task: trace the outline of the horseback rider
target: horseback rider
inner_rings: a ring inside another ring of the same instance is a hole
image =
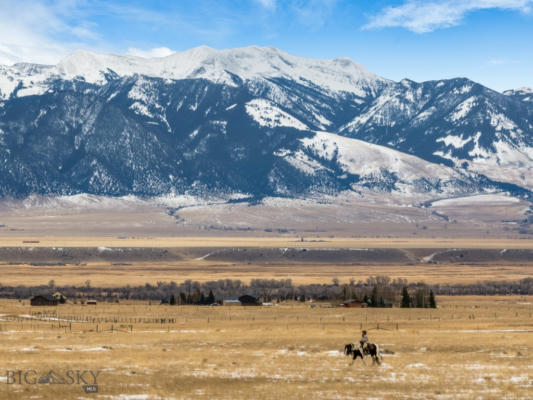
[[[366,330],[363,330],[362,332],[362,336],[360,342],[360,346],[363,351],[366,351],[367,345],[369,341]]]

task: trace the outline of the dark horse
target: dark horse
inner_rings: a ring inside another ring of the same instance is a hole
[[[381,357],[378,344],[368,343],[364,352],[360,347],[356,347],[353,343],[351,344],[346,344],[344,348],[344,354],[347,356],[353,355],[352,365],[359,356],[364,363],[364,356],[368,355],[372,356],[373,364],[381,365]]]

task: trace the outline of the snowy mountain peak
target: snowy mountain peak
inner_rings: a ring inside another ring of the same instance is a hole
[[[533,94],[533,88],[525,87],[519,87],[521,88],[507,90],[503,92],[503,94],[508,95],[522,95]]]
[[[0,89],[3,93],[2,97],[7,98],[20,81],[26,80],[42,84],[51,78],[59,77],[67,80],[81,78],[90,83],[102,84],[106,83],[106,73],[111,71],[121,76],[143,75],[152,77],[176,80],[187,79],[206,79],[212,82],[235,86],[235,77],[239,77],[242,81],[253,81],[279,78],[293,81],[308,86],[313,86],[336,92],[344,91],[354,93],[362,97],[374,92],[379,85],[387,81],[348,58],[339,58],[328,60],[315,59],[295,56],[272,47],[251,46],[242,48],[218,50],[204,45],[181,52],[177,52],[165,57],[147,58],[127,55],[99,54],[83,50],[79,50],[66,57],[55,66],[40,66],[32,64],[19,64],[9,67],[0,67],[6,74],[6,83],[2,85],[0,74]]]
[[[348,58],[319,60],[294,56],[270,46],[220,50],[204,46],[155,58],[76,51],[53,67],[27,64],[0,67],[0,159],[0,196],[25,196],[33,193],[129,195],[156,196],[171,193],[245,193],[257,197],[277,195],[290,196],[369,190],[427,198],[504,190],[525,197],[533,195],[533,96],[525,89],[502,94],[463,78],[418,83],[407,79],[397,83],[380,78]]]

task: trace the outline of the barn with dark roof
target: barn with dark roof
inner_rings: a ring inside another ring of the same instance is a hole
[[[51,295],[34,295],[30,300],[31,307],[32,306],[57,306],[59,302],[59,300],[58,299]]]
[[[258,306],[262,304],[260,303],[259,303],[258,299],[253,296],[247,295],[243,295],[238,298],[239,302],[244,306]]]

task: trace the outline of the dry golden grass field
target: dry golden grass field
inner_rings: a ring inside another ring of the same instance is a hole
[[[465,297],[438,297],[439,309],[351,309],[329,308],[327,304],[296,303],[267,307],[208,307],[159,305],[143,303],[99,304],[95,306],[65,305],[54,307],[30,307],[26,301],[1,300],[0,305],[0,356],[3,362],[0,374],[0,399],[326,399],[531,399],[533,395],[533,296]],[[343,344],[356,341],[362,328],[367,329],[371,340],[377,342],[384,351],[382,366],[375,366],[367,359],[364,365],[359,359],[352,365],[342,353]],[[81,386],[94,383],[91,373],[97,374],[98,393],[86,394]],[[52,383],[30,384],[39,377],[46,374],[53,370]],[[12,377],[21,378],[23,384],[10,384]],[[76,373],[66,371],[82,371],[82,379],[78,385]]]
[[[533,239],[458,238],[393,238],[379,237],[373,238],[363,237],[359,238],[318,236],[308,237],[302,242],[300,237],[291,236],[269,237],[220,237],[216,236],[206,237],[112,237],[99,236],[79,237],[74,236],[70,237],[61,236],[57,237],[20,237],[7,235],[0,237],[0,247],[140,247],[183,248],[206,247],[214,248],[219,247],[235,247],[288,248],[426,248],[444,249],[449,248],[502,249],[533,249]]]
[[[404,278],[412,282],[422,281],[429,284],[461,283],[466,284],[486,280],[517,280],[532,277],[533,263],[464,265],[448,264],[398,265],[369,265],[319,264],[306,265],[298,264],[279,264],[269,265],[221,262],[212,262],[199,260],[183,262],[135,262],[122,265],[100,262],[81,265],[47,266],[33,266],[25,264],[0,264],[0,282],[5,285],[15,286],[22,283],[29,286],[47,285],[51,279],[59,286],[73,285],[84,286],[88,280],[95,287],[121,287],[127,284],[134,286],[172,281],[179,282],[190,280],[201,282],[229,279],[240,280],[248,284],[251,279],[291,279],[295,285],[331,283],[332,279],[336,278],[345,283],[352,279],[365,281],[369,276],[384,275],[393,278]]]
[[[37,257],[31,262],[19,259],[17,250],[7,258],[0,254],[0,282],[5,285],[43,285],[54,279],[56,285],[84,285],[89,280],[93,286],[109,287],[173,281],[180,282],[188,279],[202,282],[223,279],[240,279],[247,283],[252,279],[292,279],[294,284],[329,283],[333,277],[345,282],[351,279],[364,280],[369,276],[382,275],[429,283],[471,283],[483,280],[517,280],[531,276],[533,259],[524,258],[517,260],[493,260],[489,257],[478,261],[475,256],[468,261],[452,262],[446,258],[438,263],[425,263],[422,257],[437,252],[444,252],[448,249],[472,249],[478,253],[486,251],[503,252],[514,249],[533,250],[533,240],[489,239],[419,239],[399,238],[395,239],[377,238],[305,238],[304,243],[297,237],[260,238],[238,237],[231,238],[209,237],[165,238],[69,237],[16,238],[3,236],[0,240],[0,253],[5,249],[19,249],[29,256],[42,249],[52,249],[62,252],[72,248],[73,253],[44,262]],[[292,259],[268,258],[277,254],[271,253],[263,258],[247,259],[241,255],[246,254],[246,249],[264,249],[268,251],[287,249],[327,250],[332,256],[325,259]],[[397,251],[390,258],[358,259],[357,254],[336,262],[335,252],[365,250]],[[103,258],[110,251],[133,250],[139,251],[132,256],[107,260]],[[230,249],[239,249],[244,251],[230,254],[233,258],[210,258],[206,256]],[[162,253],[142,259],[143,253],[149,253],[148,249],[155,249],[172,257],[158,258]],[[93,253],[90,258],[82,249],[92,249]],[[396,255],[404,257],[404,261],[399,263],[395,259]]]
[[[144,302],[99,303],[95,306],[68,304],[55,307],[30,307],[28,301],[0,300],[0,399],[112,399],[117,400],[192,399],[533,399],[533,296],[479,297],[437,297],[439,309],[335,309],[324,303],[291,303],[261,307],[170,306]],[[2,285],[43,285],[52,280],[58,285],[113,287],[171,281],[233,279],[292,279],[294,284],[329,283],[333,277],[345,282],[380,275],[430,283],[470,283],[486,280],[515,280],[531,277],[533,241],[504,239],[412,239],[305,237],[305,241],[290,236],[274,238],[156,237],[5,237],[0,239],[0,281]],[[342,353],[343,345],[357,340],[362,329],[367,329],[371,340],[377,342],[385,353],[381,367],[359,361],[352,364]],[[306,249],[304,258],[280,258],[278,249]],[[99,393],[85,393],[83,385],[95,383],[94,373]],[[374,260],[365,249],[378,249]],[[321,259],[320,251],[326,251],[331,261]]]

